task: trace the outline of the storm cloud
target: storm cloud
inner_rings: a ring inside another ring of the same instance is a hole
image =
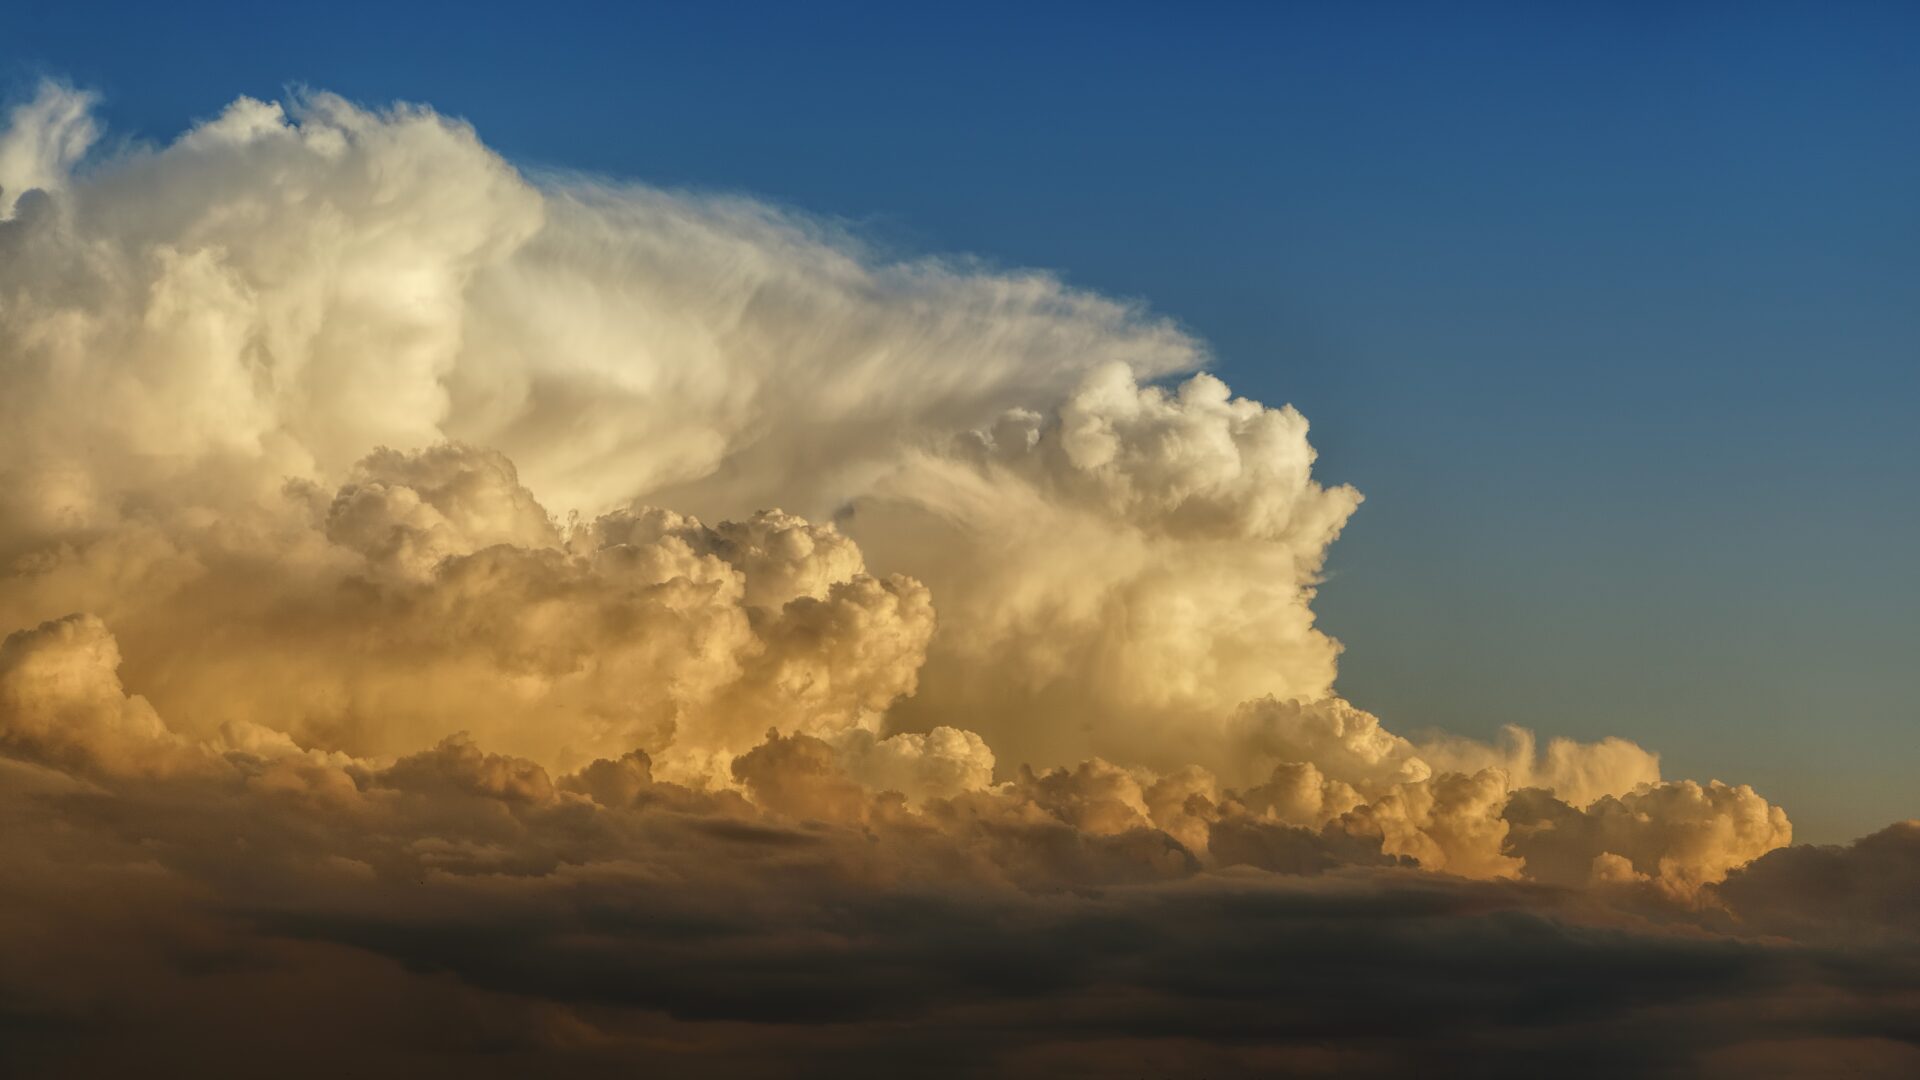
[[[1920,1066],[1919,826],[1906,822],[1842,848],[1794,847],[1787,813],[1745,784],[1663,778],[1657,753],[1624,740],[1408,738],[1337,693],[1338,645],[1311,611],[1327,555],[1362,496],[1318,479],[1303,416],[1233,395],[1190,334],[1136,305],[960,259],[896,259],[831,224],[750,201],[519,172],[461,123],[415,105],[372,110],[320,93],[283,105],[243,99],[164,146],[99,149],[89,96],[52,83],[12,111],[0,142],[0,652],[0,1061],[21,1072],[81,1075],[136,1067],[235,1074],[598,1074],[641,1067],[682,1075],[1761,1074],[1829,1066],[1896,1076]]]

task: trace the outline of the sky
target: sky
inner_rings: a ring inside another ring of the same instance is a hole
[[[878,8],[334,7],[284,24],[243,6],[111,11],[29,3],[0,26],[0,881],[0,1019],[0,1071],[49,1076],[196,1065],[213,1074],[597,1074],[642,1066],[691,1075],[1255,1074],[1749,1075],[1920,1070],[1920,803],[1915,802],[1920,440],[1920,151],[1920,16],[1902,6],[1620,5],[1573,14],[1511,6],[977,7],[937,16]]]
[[[1908,777],[1920,748],[1910,660],[1919,641],[1920,429],[1909,416],[1920,389],[1920,144],[1911,137],[1920,95],[1916,16],[1908,5],[1599,5],[1580,13],[1506,6],[1262,5],[1184,16],[1146,5],[1023,5],[942,15],[872,6],[582,9],[489,4],[392,10],[333,5],[325,17],[265,27],[239,7],[190,19],[142,4],[116,10],[103,38],[100,9],[28,2],[0,50],[0,74],[18,91],[49,74],[101,92],[101,114],[117,134],[160,141],[241,93],[270,98],[305,84],[366,102],[419,101],[468,120],[516,164],[750,195],[845,222],[874,242],[908,253],[969,253],[998,266],[1052,269],[1075,285],[1143,301],[1192,330],[1238,393],[1297,406],[1313,424],[1323,475],[1358,487],[1369,500],[1333,553],[1318,613],[1346,647],[1340,685],[1352,700],[1412,725],[1486,735],[1507,722],[1656,742],[1677,769],[1736,774],[1795,806],[1804,837],[1837,841],[1919,809]]]

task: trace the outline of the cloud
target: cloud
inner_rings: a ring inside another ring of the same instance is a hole
[[[1769,804],[1749,786],[1684,781],[1644,786],[1621,796],[1606,796],[1580,811],[1539,792],[1526,792],[1507,807],[1505,818],[1519,830],[1512,845],[1538,878],[1580,884],[1589,876],[1651,878],[1676,891],[1691,893],[1703,884],[1720,881],[1729,872],[1791,842],[1792,832],[1784,810]]]
[[[102,792],[8,774],[9,905],[34,919],[0,925],[0,1015],[12,1067],[120,1063],[136,1048],[154,1066],[184,1063],[238,1015],[250,1024],[222,1045],[221,1066],[243,1072],[310,1038],[309,1022],[331,1017],[361,1025],[289,1067],[318,1074],[355,1058],[379,1073],[425,1059],[451,1070],[538,1066],[562,1076],[644,1064],[726,1073],[777,1073],[799,1062],[871,1073],[877,1061],[938,1075],[1096,1073],[1141,1062],[1235,1074],[1315,1067],[1373,1076],[1502,1062],[1514,1072],[1704,1071],[1772,1051],[1785,1062],[1824,1050],[1872,1075],[1896,1075],[1911,1059],[1911,996],[1920,990],[1920,965],[1909,950],[1854,954],[1646,894],[1612,894],[1424,873],[1353,838],[1232,815],[1213,828],[1213,859],[1199,860],[1142,820],[1154,803],[1123,770],[1098,764],[931,804],[923,815],[847,781],[824,741],[778,735],[736,761],[751,799],[656,781],[638,754],[562,777],[456,739],[385,766],[225,754],[226,780],[127,777]],[[117,979],[96,979],[89,956],[111,948]],[[305,1007],[260,1011],[260,996]]]
[[[1140,385],[1125,367],[1109,364],[1090,372],[1049,415],[1020,409],[988,428],[908,459],[854,504],[847,525],[879,562],[908,567],[940,598],[942,627],[931,648],[921,693],[897,713],[903,727],[972,726],[1013,759],[1063,762],[1090,754],[1125,756],[1164,767],[1195,760],[1218,770],[1237,756],[1221,734],[1237,704],[1260,693],[1311,699],[1329,694],[1339,646],[1315,627],[1310,605],[1326,549],[1360,500],[1351,487],[1324,488],[1309,477],[1313,455],[1300,414],[1232,397],[1218,378],[1198,374],[1172,390]],[[997,673],[991,685],[975,677],[983,669]]]
[[[181,1065],[217,1042],[231,1071],[443,1071],[765,1073],[808,1071],[953,1073],[1455,1071],[1495,1054],[1521,1072],[1737,1069],[1754,1055],[1830,1055],[1867,1069],[1908,1065],[1920,965],[1906,942],[1912,830],[1896,827],[1844,850],[1793,848],[1786,814],[1748,786],[1663,779],[1657,754],[1622,740],[1407,738],[1337,694],[1338,651],[1311,611],[1326,556],[1361,496],[1317,479],[1304,417],[1232,395],[1195,340],[1164,319],[1037,274],[879,253],[832,225],[755,203],[518,172],[461,123],[416,106],[371,111],[319,93],[284,106],[243,99],[168,145],[90,159],[90,97],[52,84],[11,114],[0,144],[0,833],[10,857],[0,929],[0,1061],[13,1070],[79,1073]],[[1777,1012],[1824,1003],[1760,1030],[1740,1011]]]
[[[363,554],[374,569],[413,579],[427,578],[443,559],[498,545],[538,548],[558,548],[561,536],[550,517],[518,479],[514,466],[502,455],[444,443],[421,453],[405,454],[382,448],[358,462],[326,510],[325,533],[331,542]]]
[[[54,195],[0,231],[0,335],[10,354],[4,430],[16,495],[6,532],[40,538],[113,523],[129,497],[248,505],[289,476],[333,480],[375,446],[420,447],[451,439],[503,451],[556,507],[597,514],[641,495],[722,518],[781,503],[818,515],[927,431],[963,431],[1109,363],[1152,377],[1197,365],[1200,346],[1165,321],[1034,273],[993,273],[936,261],[888,261],[828,226],[755,203],[577,182],[537,187],[482,145],[468,127],[415,106],[372,112],[320,93],[283,107],[244,98],[169,145],[76,173],[75,157],[90,139],[89,97],[53,86],[13,113],[0,156],[9,197],[30,186]]]
[[[56,83],[44,82],[34,98],[9,110],[6,126],[0,133],[0,221],[15,216],[20,200],[32,191],[59,191],[74,166],[99,136],[91,114],[95,96]]]
[[[1777,849],[1736,870],[1714,891],[1744,920],[1756,926],[1802,936],[1861,939],[1910,950],[1920,944],[1920,821],[1899,822],[1847,845],[1807,846]]]
[[[0,644],[0,744],[21,758],[81,771],[120,774],[164,769],[183,749],[144,697],[127,696],[116,673],[120,660],[116,642],[97,617],[76,615],[10,634]]]

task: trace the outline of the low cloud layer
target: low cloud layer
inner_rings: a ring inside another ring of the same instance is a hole
[[[1662,778],[1658,754],[1623,740],[1407,738],[1337,695],[1338,646],[1311,612],[1326,554],[1362,498],[1316,480],[1305,418],[1232,395],[1177,325],[1041,275],[883,255],[826,224],[751,202],[520,174],[460,124],[418,107],[372,112],[322,94],[283,107],[244,99],[164,147],[100,150],[87,96],[52,85],[11,113],[0,143],[0,824],[11,868],[0,893],[0,1064],[57,1074],[197,1063],[223,1072],[592,1073],[644,1065],[674,1074],[1451,1072],[1750,1073],[1827,1062],[1895,1076],[1920,1064],[1920,826],[1901,824],[1844,848],[1794,848],[1787,813],[1745,785]]]

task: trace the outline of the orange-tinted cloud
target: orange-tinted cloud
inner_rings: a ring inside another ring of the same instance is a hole
[[[50,86],[0,134],[0,819],[10,870],[1,891],[0,1060],[27,1070],[106,1072],[139,1060],[177,1068],[215,1038],[231,1069],[590,1072],[647,1064],[671,1072],[865,1071],[1031,1073],[1439,1069],[1488,1056],[1631,1071],[1738,1063],[1758,1041],[1903,1064],[1920,973],[1905,921],[1913,848],[1898,827],[1846,849],[1793,849],[1787,815],[1748,786],[1663,780],[1657,754],[1622,740],[1405,738],[1336,692],[1338,647],[1311,611],[1325,557],[1361,496],[1318,481],[1303,417],[1231,395],[1190,336],[1140,310],[1030,275],[943,261],[890,262],[826,225],[749,202],[523,176],[461,124],[414,106],[371,112],[322,94],[285,108],[244,99],[168,146],[86,161],[95,131],[84,96]],[[1739,1016],[1811,997],[1825,1004],[1761,1031]]]

